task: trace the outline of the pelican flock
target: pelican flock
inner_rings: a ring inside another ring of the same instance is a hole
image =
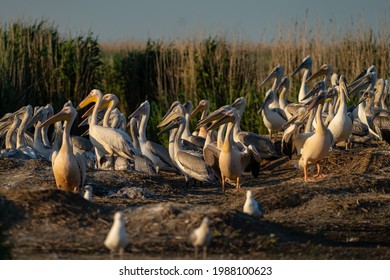
[[[297,177],[304,183],[324,179],[327,175],[322,173],[323,161],[332,151],[341,147],[349,148],[350,144],[374,142],[390,143],[390,114],[388,100],[390,89],[389,82],[383,77],[379,78],[375,66],[370,67],[349,84],[344,74],[334,73],[330,64],[324,64],[312,75],[313,62],[311,56],[306,56],[289,77],[284,75],[283,67],[278,64],[260,85],[264,86],[273,79],[273,84],[266,92],[261,104],[257,104],[259,119],[268,130],[268,136],[241,129],[241,123],[245,110],[256,110],[246,107],[246,97],[239,97],[231,104],[227,104],[213,110],[209,100],[202,99],[194,109],[192,101],[175,101],[158,123],[159,134],[168,132],[168,142],[166,146],[148,139],[146,132],[152,108],[147,99],[127,118],[118,108],[119,101],[116,95],[111,93],[104,94],[98,89],[93,89],[75,108],[70,100],[56,113],[50,104],[34,108],[29,105],[24,106],[15,112],[4,115],[0,120],[0,158],[14,158],[22,160],[45,160],[51,162],[55,185],[60,189],[77,193],[93,204],[92,189],[87,174],[93,170],[109,169],[113,172],[120,170],[143,173],[147,175],[158,176],[161,172],[184,177],[185,186],[189,188],[189,181],[204,183],[222,194],[245,188],[246,200],[242,212],[257,217],[263,217],[264,211],[244,182],[250,171],[254,177],[267,176],[261,172],[263,164],[285,157],[286,161],[291,160],[299,168]],[[104,244],[113,253],[119,250],[121,257],[128,243],[123,212],[116,212],[114,222]],[[197,259],[199,247],[203,248],[204,256],[213,236],[210,229],[211,218],[205,217],[199,227],[193,231],[190,238]],[[89,126],[83,135],[71,135],[72,125]],[[202,112],[195,129],[191,131],[191,120],[198,116]],[[300,92],[294,92],[292,85],[302,71],[302,76],[296,86]],[[93,103],[81,118],[76,118],[79,111]],[[310,175],[310,166],[317,166],[317,171],[314,177]],[[54,129],[52,136],[49,128],[53,123]],[[275,144],[281,141],[280,148]]]

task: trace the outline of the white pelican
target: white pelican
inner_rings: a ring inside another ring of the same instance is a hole
[[[147,157],[152,161],[155,166],[157,173],[161,170],[163,171],[176,172],[176,169],[173,164],[168,153],[167,149],[163,146],[147,139],[146,134],[146,128],[148,121],[150,113],[150,105],[148,101],[144,101],[128,118],[142,116],[139,125],[139,142],[141,149],[143,155]]]
[[[263,214],[264,212],[260,204],[255,199],[251,190],[247,190],[245,203],[243,207],[243,212],[249,215],[256,217],[263,217]]]
[[[272,71],[263,81],[260,86],[264,85],[267,82],[271,79],[274,78],[274,82],[271,89],[274,91],[270,92],[271,96],[270,98],[271,98],[270,108],[280,108],[278,97],[277,98],[276,92],[277,88],[278,88],[283,76],[284,71],[281,65],[278,64]]]
[[[133,147],[131,141],[128,141],[130,138],[127,133],[121,130],[108,127],[104,127],[97,124],[97,116],[99,108],[101,105],[103,97],[100,90],[94,89],[90,93],[79,105],[77,109],[83,108],[94,101],[96,107],[94,108],[89,126],[89,133],[90,139],[94,147],[98,149],[102,153],[111,157],[111,160],[114,164],[114,159],[115,155],[120,156],[129,160],[132,160]],[[113,170],[116,166],[112,164],[111,166]]]
[[[299,162],[300,166],[304,168],[304,181],[307,182],[311,180],[307,175],[307,169],[309,165],[317,164],[317,173],[315,177],[322,177],[320,166],[320,161],[326,156],[327,156],[333,143],[333,137],[330,131],[324,126],[322,118],[322,108],[326,98],[326,93],[321,90],[315,101],[310,107],[309,110],[316,105],[318,105],[316,114],[317,126],[315,133],[310,137],[306,140],[301,151],[302,155]]]
[[[282,130],[283,126],[287,121],[287,117],[285,113],[282,109],[278,108],[273,108],[270,106],[272,101],[273,96],[275,95],[274,91],[271,89],[267,91],[267,92],[264,100],[258,113],[262,113],[263,121],[269,132],[269,138],[272,139],[272,131],[278,131]]]
[[[65,121],[61,147],[59,151],[54,151],[52,155],[52,163],[53,171],[57,187],[59,188],[76,192],[84,185],[86,173],[85,161],[81,154],[74,155],[70,137],[70,133],[71,127],[77,115],[77,112],[73,106],[68,106],[63,108],[60,112],[48,119],[39,126],[41,127],[52,124],[58,121]]]
[[[85,199],[92,203],[93,201],[92,197],[93,187],[91,185],[86,185],[84,188],[85,192],[84,193],[84,197],[83,195],[84,199]]]
[[[305,69],[302,79],[300,90],[298,96],[298,102],[302,102],[305,98],[306,95],[308,91],[306,80],[308,79],[311,74],[312,68],[312,60],[310,55],[309,55],[305,57],[300,65],[295,69],[291,75],[292,77],[302,69]]]
[[[225,183],[228,178],[231,181],[236,182],[236,188],[240,188],[240,183],[241,177],[244,171],[249,164],[252,154],[248,149],[244,148],[244,151],[239,150],[233,138],[233,131],[234,125],[238,122],[239,118],[239,114],[237,110],[232,108],[223,114],[225,115],[217,121],[212,124],[208,129],[208,131],[218,126],[223,124],[228,123],[225,139],[219,155],[219,166],[221,174],[222,191],[225,191]]]
[[[125,224],[125,222],[123,212],[119,211],[115,213],[114,217],[114,221],[112,226],[104,242],[104,244],[110,251],[111,258],[113,258],[116,251],[119,251],[119,254],[122,260],[124,252],[124,251],[129,242],[128,239]]]
[[[138,134],[137,121],[135,118],[131,118],[129,123],[130,129],[130,134],[133,141],[134,151],[134,169],[138,171],[144,172],[148,174],[153,175],[157,174],[157,173],[154,166],[152,161],[147,157],[142,155],[142,154],[138,138]]]
[[[190,178],[203,182],[215,183],[215,177],[211,169],[204,161],[202,155],[198,152],[191,149],[187,148],[183,145],[181,140],[181,136],[185,128],[185,119],[184,114],[185,114],[183,106],[179,103],[166,117],[157,127],[162,127],[168,124],[170,124],[163,130],[167,131],[173,128],[178,127],[175,133],[176,134],[171,136],[174,137],[173,146],[173,150],[174,156],[173,161],[175,161],[176,165],[185,177],[187,185]]]
[[[206,259],[207,255],[207,248],[209,245],[212,239],[212,232],[210,229],[210,221],[208,217],[204,217],[202,221],[200,226],[198,228],[194,229],[190,236],[190,241],[194,247],[195,253],[195,259],[199,258],[198,257],[198,248],[202,246],[203,252],[203,259]]]
[[[345,79],[342,74],[339,80],[339,84],[338,99],[340,103],[338,110],[336,114],[330,123],[329,122],[328,128],[332,134],[335,144],[340,142],[347,141],[351,134],[352,130],[352,121],[351,117],[347,113],[347,109],[346,98],[348,98],[348,93]]]

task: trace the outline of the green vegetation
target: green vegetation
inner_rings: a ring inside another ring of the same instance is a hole
[[[345,33],[338,35],[336,25],[324,31],[319,27],[315,30],[310,30],[305,22],[281,25],[277,39],[269,43],[249,43],[220,36],[171,42],[149,40],[147,43],[128,42],[121,44],[99,44],[92,34],[71,38],[62,38],[55,27],[43,22],[31,24],[16,22],[0,27],[0,115],[17,109],[25,104],[42,105],[51,102],[57,111],[66,100],[71,99],[76,105],[93,88],[99,88],[105,93],[109,92],[117,94],[121,102],[120,109],[128,116],[145,98],[151,102],[152,109],[148,135],[155,140],[155,127],[173,100],[191,100],[195,106],[202,98],[210,99],[212,109],[231,102],[239,96],[246,96],[248,110],[245,111],[242,122],[243,129],[265,133],[257,111],[266,91],[271,85],[260,87],[260,83],[277,64],[281,64],[288,76],[303,59],[308,54],[312,55],[314,72],[324,63],[329,63],[335,72],[344,74],[349,81],[364,69],[373,64],[377,67],[379,75],[385,77],[389,74],[390,40],[388,26],[384,23],[377,34],[362,25],[353,29],[351,25],[344,28]],[[289,100],[296,100],[300,81],[300,75],[292,80]]]

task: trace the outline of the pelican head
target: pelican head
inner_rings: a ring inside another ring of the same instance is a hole
[[[185,108],[186,113],[191,114],[193,110],[193,105],[191,101],[187,101],[183,104],[184,110]]]
[[[230,105],[240,112],[239,113],[241,117],[245,109],[246,105],[246,101],[245,97],[239,97]]]
[[[291,77],[292,77],[298,73],[301,69],[311,69],[312,65],[312,59],[310,55],[307,56],[303,59],[301,64],[295,69],[291,75]]]
[[[284,76],[281,81],[281,82],[276,90],[277,91],[278,91],[282,88],[286,88],[288,90],[290,86],[290,79],[286,76]]]
[[[306,83],[307,83],[313,80],[318,77],[323,76],[330,76],[332,72],[331,66],[328,64],[323,64],[318,71],[309,77],[306,81]]]
[[[348,85],[349,88],[352,88],[351,92],[350,90],[350,95],[355,94],[355,93],[365,89],[372,89],[376,81],[376,78],[374,74],[372,73],[368,73],[361,78],[355,81]]]
[[[271,79],[274,78],[281,78],[283,75],[284,71],[281,65],[279,63],[272,71],[263,81],[260,86],[262,86]],[[277,84],[276,86],[278,86]]]
[[[207,131],[209,131],[221,125],[225,124],[229,122],[234,122],[235,119],[238,118],[239,113],[238,112],[235,108],[230,108],[232,109],[228,110],[225,112],[224,113],[221,118],[220,118],[207,128]]]
[[[99,111],[103,110],[111,106],[112,107],[116,107],[119,102],[119,101],[116,95],[114,94],[108,93],[103,96],[101,105],[99,107]],[[83,115],[82,118],[85,118],[91,115],[93,115],[92,114],[94,107],[95,106],[91,106]]]
[[[191,117],[195,116],[196,114],[197,113],[202,110],[207,110],[205,109],[209,108],[210,104],[208,100],[204,99],[200,101],[197,106],[192,112]]]
[[[186,119],[182,116],[180,116],[175,119],[173,119],[168,123],[167,124],[159,133],[158,131],[158,135],[160,135],[167,132],[172,130],[173,129],[178,128],[185,120]]]
[[[173,109],[174,108],[178,105],[181,104],[179,101],[174,101],[171,105],[167,112],[166,113],[162,118],[163,120]]]
[[[196,128],[202,127],[201,126],[218,119],[223,115],[229,110],[233,107],[229,105],[224,105],[210,114],[204,119],[199,121]]]
[[[340,87],[340,90],[339,94],[345,94],[346,97],[348,101],[350,100],[348,91],[347,87],[347,83],[345,78],[344,75],[341,75],[338,82]]]
[[[368,89],[365,91],[364,92],[359,100],[355,106],[355,107],[359,105],[361,103],[369,99],[373,99],[375,97],[375,93],[371,90]]]
[[[163,126],[164,126],[169,123],[173,120],[177,118],[185,115],[185,110],[183,105],[179,104],[180,105],[175,106],[171,111],[157,126],[159,128]]]
[[[325,82],[322,80],[317,82],[312,90],[308,92],[304,99],[302,101],[307,99],[311,97],[316,94],[322,90],[325,90]]]
[[[127,118],[130,119],[133,117],[137,117],[143,115],[149,115],[150,111],[150,104],[147,100],[140,104],[140,106]]]
[[[101,91],[97,89],[93,89],[86,98],[82,101],[81,102],[76,109],[77,110],[78,110],[85,107],[91,103],[96,103],[97,101],[102,99],[103,95]]]
[[[67,106],[69,107],[64,107],[61,111],[56,114],[48,119],[39,126],[38,128],[49,125],[55,123],[59,121],[65,121],[69,123],[72,123],[76,117],[77,116],[77,112],[75,108],[72,106]]]
[[[271,89],[270,88],[267,92],[263,102],[259,110],[258,109],[258,114],[260,114],[267,104],[271,102],[274,94],[275,94],[273,90]]]

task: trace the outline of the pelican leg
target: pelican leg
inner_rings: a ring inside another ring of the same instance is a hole
[[[207,257],[207,246],[203,246],[203,259],[206,259]]]
[[[221,176],[222,191],[225,192],[225,180],[224,176]]]
[[[112,154],[111,157],[111,170],[114,171],[115,171],[115,161],[114,154]]]
[[[326,177],[326,175],[322,174],[321,174],[320,170],[321,172],[321,168],[319,163],[317,163],[317,174],[313,177],[317,178],[321,178],[322,179]]]
[[[272,140],[272,131],[273,130],[269,129],[269,139]]]
[[[240,177],[237,177],[236,182],[236,189],[239,189],[240,187]]]

